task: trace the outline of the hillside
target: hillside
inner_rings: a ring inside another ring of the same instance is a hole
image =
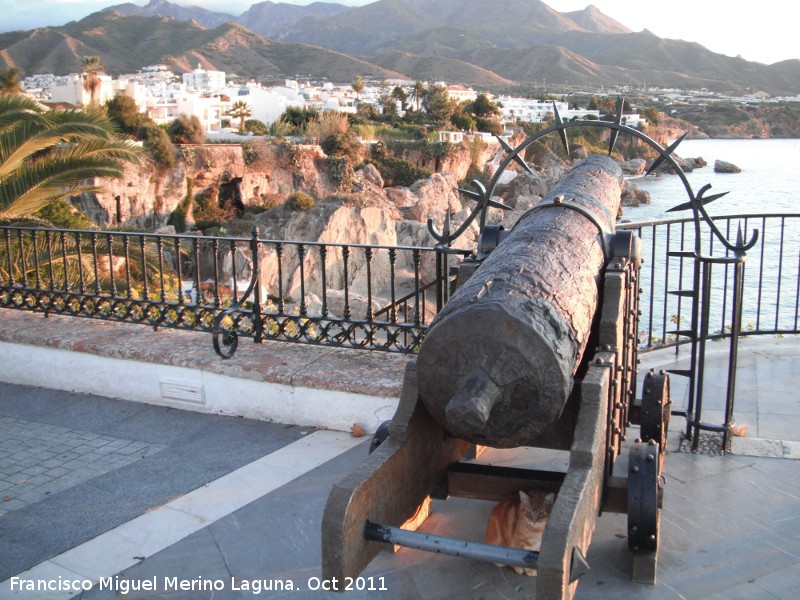
[[[348,81],[359,74],[382,78],[400,76],[396,72],[382,68],[358,58],[302,43],[287,43],[270,41],[233,22],[228,22],[212,29],[206,29],[195,21],[182,21],[170,17],[127,15],[114,11],[103,11],[62,27],[37,29],[24,36],[9,34],[1,36],[0,63],[20,67],[27,73],[51,73],[62,74],[80,71],[82,56],[98,55],[110,74],[133,71],[150,64],[167,64],[184,71],[192,70],[199,64],[208,69],[221,70],[249,77],[270,77],[304,75]]]
[[[442,80],[459,82],[467,85],[496,86],[512,85],[514,82],[501,76],[494,72],[471,63],[454,59],[442,58],[435,58],[398,51],[390,51],[374,56],[374,62],[382,67],[407,74],[412,79],[420,81],[429,81]]]
[[[739,139],[762,138],[800,138],[800,103],[777,106],[741,106],[730,104],[715,104],[702,107],[683,107],[679,112],[680,119],[697,127],[699,131],[713,138],[735,138]]]
[[[472,64],[491,71],[499,77],[523,83],[544,79],[569,85],[632,84],[652,83],[664,87],[703,87],[720,92],[741,92],[755,87],[777,95],[791,95],[800,92],[800,59],[769,66],[711,52],[698,43],[661,38],[648,31],[634,32],[590,5],[584,10],[560,14],[539,0],[502,0],[494,3],[491,18],[487,18],[486,3],[481,0],[380,0],[371,4],[355,8],[323,22],[305,19],[285,26],[277,37],[286,41],[302,41],[371,59],[389,52],[406,52],[435,59],[444,58]],[[552,48],[546,56],[556,56],[558,61],[552,64],[536,58],[543,47]],[[519,62],[521,56],[526,60],[534,57],[536,68]],[[447,80],[448,62],[443,67],[438,79]],[[567,49],[572,55],[553,54],[554,48]]]
[[[564,13],[567,17],[587,31],[597,33],[602,33],[621,34],[632,33],[632,31],[623,25],[613,19],[609,18],[593,5],[589,5],[583,10]]]
[[[130,2],[110,7],[100,12],[118,12],[125,15],[148,16],[165,16],[187,21],[194,20],[208,28],[213,28],[235,19],[234,15],[215,12],[194,6],[184,7],[165,0],[151,0],[146,6],[139,6]]]
[[[275,37],[279,35],[287,24],[291,24],[306,18],[322,19],[329,19],[350,9],[340,4],[325,2],[313,2],[307,5],[299,5],[283,3],[274,3],[270,1],[264,1],[253,5],[246,11],[237,17],[236,21],[252,31],[267,37]]]
[[[166,0],[153,0],[144,7],[125,3],[64,26],[0,34],[0,66],[18,66],[27,74],[51,72],[59,74],[79,71],[82,56],[99,55],[111,75],[161,62],[187,71],[198,66],[259,78],[307,76],[345,82],[358,75],[380,79],[393,77],[462,83],[484,88],[519,85],[529,88],[535,81],[560,87],[641,86],[645,84],[669,88],[705,88],[717,92],[765,91],[775,96],[800,94],[800,60],[789,60],[769,66],[711,52],[698,43],[661,38],[648,31],[634,32],[590,5],[584,10],[560,13],[539,0],[496,0],[487,15],[487,0],[379,0],[357,8],[319,1],[305,6],[265,1],[254,5],[233,23],[226,14],[179,6]]]

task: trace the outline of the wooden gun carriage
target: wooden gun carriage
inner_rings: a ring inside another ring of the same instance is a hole
[[[668,376],[650,372],[645,378],[641,402],[636,400],[640,243],[632,231],[613,232],[621,196],[622,172],[611,159],[593,156],[578,165],[510,231],[485,227],[479,254],[460,265],[455,292],[430,328],[416,360],[408,363],[399,405],[385,440],[376,438],[364,463],[333,488],[324,511],[322,530],[323,578],[358,577],[385,542],[512,565],[537,568],[536,598],[572,598],[580,576],[589,568],[585,558],[600,511],[628,513],[628,545],[633,554],[633,579],[654,584],[658,548],[662,469],[669,409]],[[410,520],[417,526],[430,498],[464,497],[499,501],[517,490],[558,492],[539,552],[505,548],[408,531]],[[496,468],[471,461],[485,445],[497,448],[536,447],[569,450],[569,467],[566,473],[519,468]],[[615,471],[630,422],[640,423],[639,440],[625,444],[627,478]]]

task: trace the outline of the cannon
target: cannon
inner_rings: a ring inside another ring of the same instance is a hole
[[[614,232],[623,181],[619,167],[608,157],[592,156],[573,168],[550,193],[520,219],[511,231],[484,227],[478,253],[459,266],[453,294],[432,323],[417,357],[408,362],[397,412],[363,464],[333,488],[324,511],[322,527],[322,577],[341,581],[359,574],[381,548],[381,542],[454,554],[502,564],[537,568],[537,599],[571,598],[581,575],[589,568],[585,558],[599,511],[628,512],[628,543],[633,555],[633,579],[654,584],[657,560],[662,483],[661,475],[669,414],[669,383],[665,373],[648,373],[641,402],[635,400],[640,252],[639,238],[630,231]],[[427,535],[413,530],[425,519],[429,498],[461,497],[498,500],[517,490],[556,491],[557,498],[538,553]],[[486,465],[474,460],[486,446],[497,448],[541,447],[570,451],[569,469],[564,473]],[[623,450],[628,423],[643,420],[638,441],[626,444],[628,469],[613,469]]]

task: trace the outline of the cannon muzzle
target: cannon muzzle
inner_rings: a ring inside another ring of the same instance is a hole
[[[418,357],[418,383],[421,398],[438,423],[454,436],[479,444],[501,447],[529,445],[557,421],[567,401],[590,336],[599,301],[598,293],[607,259],[607,237],[613,233],[621,198],[622,176],[619,166],[610,158],[595,155],[572,169],[550,194],[519,220],[516,226],[442,309],[428,332]]]

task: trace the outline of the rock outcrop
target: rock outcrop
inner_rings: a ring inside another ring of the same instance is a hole
[[[220,203],[227,197],[229,204],[241,210],[253,206],[274,206],[253,217],[226,222],[223,235],[246,237],[255,222],[262,240],[300,240],[307,242],[300,254],[295,244],[282,245],[280,274],[278,267],[279,251],[276,243],[264,243],[261,264],[263,298],[282,298],[288,311],[300,309],[301,295],[307,309],[324,302],[331,310],[348,300],[353,311],[366,313],[385,303],[393,281],[395,294],[412,292],[415,272],[423,284],[433,281],[436,275],[435,254],[408,250],[389,251],[389,247],[432,248],[436,242],[426,224],[430,217],[440,231],[448,215],[454,232],[470,217],[474,204],[458,191],[459,177],[451,172],[436,173],[407,187],[385,187],[380,171],[369,163],[340,180],[331,175],[330,160],[318,146],[262,143],[244,150],[238,145],[184,147],[175,169],[161,172],[145,166],[132,168],[126,180],[109,182],[107,194],[85,195],[81,201],[101,225],[116,222],[154,229],[165,225],[171,212],[190,196],[194,198],[213,192]],[[544,146],[531,149],[526,159],[534,172],[524,172],[512,163],[503,182],[496,187],[497,199],[511,210],[489,209],[488,223],[500,223],[508,230],[552,189],[570,166]],[[251,275],[249,248],[244,243],[231,250],[225,246],[218,258],[203,249],[200,272],[209,273],[219,270],[222,282],[242,287]],[[453,246],[468,250],[476,245],[480,227],[475,219]],[[628,181],[623,195],[626,206],[649,202],[649,195]],[[298,190],[310,195],[314,205],[303,209],[295,203],[284,203],[286,197]],[[626,172],[639,175],[645,167],[643,159],[626,162]],[[373,250],[352,246],[344,268],[342,245],[380,246]]]
[[[715,173],[739,173],[743,170],[736,165],[732,163],[720,160],[715,160],[714,169]]]
[[[629,180],[625,180],[622,192],[621,203],[623,207],[633,207],[650,203],[650,194]]]
[[[621,162],[620,165],[625,176],[640,176],[645,173],[647,166],[647,161],[641,158],[637,158]]]

